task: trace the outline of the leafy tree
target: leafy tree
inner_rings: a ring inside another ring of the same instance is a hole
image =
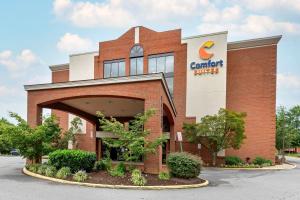
[[[149,130],[144,129],[144,125],[150,117],[154,115],[156,110],[152,109],[146,111],[142,114],[139,114],[135,116],[134,120],[130,121],[129,126],[130,127],[126,127],[121,123],[114,118],[107,119],[101,112],[97,112],[97,116],[101,119],[99,119],[100,123],[100,127],[105,131],[114,133],[118,138],[117,140],[110,138],[105,138],[104,143],[109,147],[117,148],[121,148],[125,150],[124,153],[124,157],[125,161],[133,162],[138,161],[141,157],[145,157],[148,153],[155,153],[158,146],[162,145],[163,142],[166,141],[166,137],[162,136],[151,141],[147,140],[146,137],[150,134]]]
[[[10,139],[6,133],[8,128],[14,125],[10,123],[5,119],[3,118],[1,119],[0,120],[0,154],[9,154],[13,147],[12,143]]]
[[[244,133],[244,124],[245,126],[244,118],[246,117],[246,113],[240,112],[242,113],[232,111],[225,109],[221,108],[217,115],[208,115],[203,117],[199,123],[188,124],[184,124],[183,128],[184,130],[184,134],[188,141],[202,144],[204,146],[209,150],[212,156],[213,160],[213,164],[215,167],[216,161],[217,153],[222,150],[228,148],[239,149],[243,141],[246,137]]]
[[[43,124],[39,125],[34,128],[31,128],[24,119],[21,118],[18,114],[10,112],[10,116],[16,120],[18,125],[12,126],[7,129],[7,133],[11,139],[13,145],[19,150],[21,155],[26,158],[33,161],[35,163],[41,162],[41,157],[56,149],[57,143],[59,139],[61,134],[61,130],[55,116],[51,116],[47,118],[45,118]]]
[[[58,143],[58,148],[63,149],[67,149],[68,147],[68,142],[72,140],[73,146],[77,147],[78,144],[75,136],[77,133],[82,132],[81,128],[83,123],[82,124],[82,120],[78,117],[75,117],[71,122],[71,126],[61,137],[61,138]]]
[[[298,105],[291,108],[288,113],[288,121],[294,134],[293,139],[291,143],[291,147],[300,147],[300,105]]]
[[[284,107],[280,106],[277,111],[276,118],[276,146],[277,150],[281,151],[281,155],[282,154],[284,153],[283,149],[298,147],[300,146],[300,106],[296,106],[288,110]]]

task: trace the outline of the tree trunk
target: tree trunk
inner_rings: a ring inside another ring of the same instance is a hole
[[[212,165],[215,166],[216,166],[216,162],[217,154],[218,153],[214,152],[212,154]]]
[[[26,164],[38,164],[42,163],[42,157],[37,157],[32,159],[26,158]]]

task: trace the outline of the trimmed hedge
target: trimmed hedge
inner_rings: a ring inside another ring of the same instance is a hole
[[[167,165],[169,169],[172,176],[182,178],[192,178],[196,177],[200,174],[202,162],[200,158],[194,155],[185,152],[181,152],[181,153],[170,153],[167,159]]]
[[[59,169],[63,167],[69,167],[72,173],[74,173],[80,170],[83,170],[89,172],[93,169],[94,164],[96,160],[96,155],[95,153],[79,150],[57,150],[49,154],[49,163]]]
[[[229,166],[234,165],[240,165],[244,163],[242,159],[236,156],[226,156],[225,159],[225,165],[231,165]]]
[[[253,164],[263,166],[263,165],[266,166],[271,166],[272,165],[272,161],[270,160],[268,160],[262,157],[256,157],[252,162]]]

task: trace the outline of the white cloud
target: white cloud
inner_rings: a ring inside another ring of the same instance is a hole
[[[71,7],[72,5],[71,1],[69,0],[55,0],[53,3],[53,9],[55,14],[58,15],[62,15],[66,10],[67,9]]]
[[[300,76],[289,74],[280,74],[280,72],[277,76],[277,82],[278,88],[290,89],[294,89],[299,91],[300,89]]]
[[[5,50],[1,52],[0,53],[0,65],[4,66],[12,75],[16,77],[22,74],[31,66],[36,64],[40,62],[36,55],[30,50],[29,49],[25,49],[21,51],[19,55],[14,56],[12,52],[9,50]]]
[[[242,24],[241,29],[243,32],[258,33],[278,32],[298,33],[299,33],[300,29],[300,25],[294,23],[282,21],[275,21],[271,18],[267,16],[255,15],[250,15],[250,16],[246,18],[245,24]]]
[[[92,50],[94,48],[91,40],[84,38],[83,38],[76,34],[66,33],[66,34],[62,36],[59,40],[57,44],[57,48],[62,52],[69,53],[74,53],[79,52]]]
[[[242,15],[242,10],[240,6],[236,5],[235,5],[231,7],[226,7],[222,10],[220,10],[214,6],[211,6],[211,7],[207,9],[202,18],[203,22],[208,22],[212,23],[219,22],[220,20],[224,22],[230,21],[234,21],[240,19]]]
[[[211,32],[221,31],[228,30],[230,33],[230,35],[247,37],[262,36],[272,34],[284,34],[282,33],[296,34],[294,35],[300,34],[300,24],[283,21],[274,21],[271,17],[262,15],[249,15],[241,21],[225,21],[221,19],[214,23],[209,23],[205,22],[200,24],[197,28],[200,33],[207,33],[208,29]]]
[[[53,6],[54,14],[58,17],[70,21],[73,25],[81,27],[96,27],[100,26],[107,27],[127,27],[139,24],[143,24],[148,21],[162,22],[171,20],[172,21],[177,22],[177,20],[182,18],[201,15],[201,10],[204,10],[212,4],[207,0],[165,0],[161,1],[153,0],[125,0],[127,1],[119,0],[107,0],[101,3],[95,2],[85,1],[55,0]]]
[[[16,94],[16,90],[12,88],[8,88],[7,86],[1,85],[0,86],[0,97],[6,96],[10,96]]]
[[[54,13],[59,17],[62,17],[73,24],[80,27],[94,27],[98,26],[115,27],[126,27],[131,25],[135,23],[135,21],[133,17],[127,10],[123,9],[121,1],[117,0],[106,1],[102,3],[93,3],[86,1],[72,2],[69,0],[55,0],[53,4]]]
[[[255,11],[258,11],[272,9],[278,9],[283,10],[281,9],[289,10],[300,11],[300,0],[243,0],[239,0],[238,3],[244,3],[245,7]]]

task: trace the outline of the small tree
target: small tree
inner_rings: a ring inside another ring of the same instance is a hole
[[[7,129],[14,125],[10,123],[5,119],[3,118],[1,119],[0,120],[0,154],[9,154],[13,147],[12,143],[10,139],[6,133],[7,133]]]
[[[76,117],[71,121],[70,125],[71,124],[70,128],[63,134],[59,142],[58,148],[59,147],[61,149],[67,149],[68,147],[68,142],[71,141],[72,141],[73,146],[77,147],[78,143],[77,145],[76,134],[83,131],[81,129],[83,122],[82,124],[82,120],[78,117]]]
[[[41,157],[56,149],[55,147],[57,142],[59,139],[61,134],[61,130],[58,123],[56,119],[53,115],[47,118],[45,118],[43,124],[35,127],[36,128],[31,128],[24,119],[22,119],[18,114],[10,112],[10,116],[17,121],[17,125],[9,127],[10,128],[6,129],[7,133],[11,139],[13,145],[19,150],[21,155],[35,163],[39,163],[41,161]]]
[[[297,106],[293,107],[289,110],[282,106],[281,106],[277,109],[276,120],[276,146],[277,150],[279,150],[283,156],[284,158],[284,149],[291,148],[299,147],[300,145],[300,106]]]
[[[138,161],[141,157],[145,157],[149,153],[155,153],[158,146],[159,146],[166,140],[166,136],[162,136],[152,141],[147,140],[146,137],[150,134],[149,130],[144,129],[144,125],[150,117],[154,115],[156,110],[152,109],[147,111],[146,110],[143,114],[139,114],[135,116],[134,120],[130,121],[129,126],[130,127],[126,127],[121,123],[114,118],[107,119],[101,112],[97,112],[97,116],[101,119],[99,119],[100,123],[100,127],[105,131],[115,134],[118,138],[117,140],[109,138],[104,138],[104,143],[109,147],[120,148],[124,149],[124,157],[125,161],[133,162]]]
[[[244,134],[244,118],[246,117],[246,113],[240,113],[221,108],[217,115],[208,115],[203,117],[199,123],[189,124],[184,124],[183,128],[184,130],[184,134],[188,140],[188,141],[202,144],[204,146],[209,150],[212,156],[213,160],[213,165],[216,166],[216,161],[217,153],[220,151],[228,148],[239,149],[243,141],[246,137]]]

